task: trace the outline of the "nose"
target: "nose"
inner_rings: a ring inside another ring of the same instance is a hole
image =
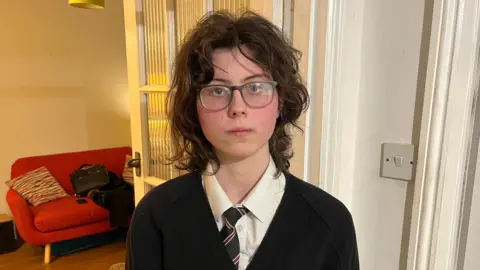
[[[232,94],[232,100],[230,105],[228,109],[228,113],[231,118],[236,117],[242,115],[246,115],[246,109],[247,105],[243,99],[241,95],[240,91],[233,91]]]

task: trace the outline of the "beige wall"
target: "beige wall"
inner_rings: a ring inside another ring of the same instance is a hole
[[[0,122],[3,128],[0,138],[0,148],[2,152],[0,159],[0,213],[9,212],[6,204],[5,195],[8,188],[2,183],[9,179],[11,164],[17,159],[25,156],[117,146],[130,145],[129,106],[125,51],[122,1],[107,1],[106,9],[101,11],[79,9],[68,6],[68,1],[39,1],[17,0],[0,9],[0,114]]]

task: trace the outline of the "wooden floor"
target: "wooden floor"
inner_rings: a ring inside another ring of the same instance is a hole
[[[108,270],[111,265],[125,261],[125,242],[119,242],[110,244],[90,249],[59,257],[52,257],[52,262],[48,265],[43,264],[44,256],[44,249],[41,247],[34,247],[28,244],[24,244],[20,249],[14,252],[0,255],[0,269],[3,270],[59,270]]]

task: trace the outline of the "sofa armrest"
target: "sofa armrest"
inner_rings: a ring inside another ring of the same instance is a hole
[[[30,211],[28,202],[19,194],[15,190],[9,189],[6,197],[9,208],[12,213],[13,219],[18,230],[20,234],[24,240],[31,243],[36,241],[35,235],[39,233],[37,229],[34,226],[33,214]]]

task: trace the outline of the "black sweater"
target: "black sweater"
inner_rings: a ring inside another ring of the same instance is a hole
[[[193,269],[206,270],[235,270],[234,266],[223,244],[211,209],[203,187],[200,173],[195,172],[171,180],[155,188],[146,194],[135,209],[127,240],[126,270],[189,270]],[[287,173],[285,192],[273,219],[261,243],[246,270],[358,270],[359,264],[355,231],[351,215],[341,202],[322,190]]]

